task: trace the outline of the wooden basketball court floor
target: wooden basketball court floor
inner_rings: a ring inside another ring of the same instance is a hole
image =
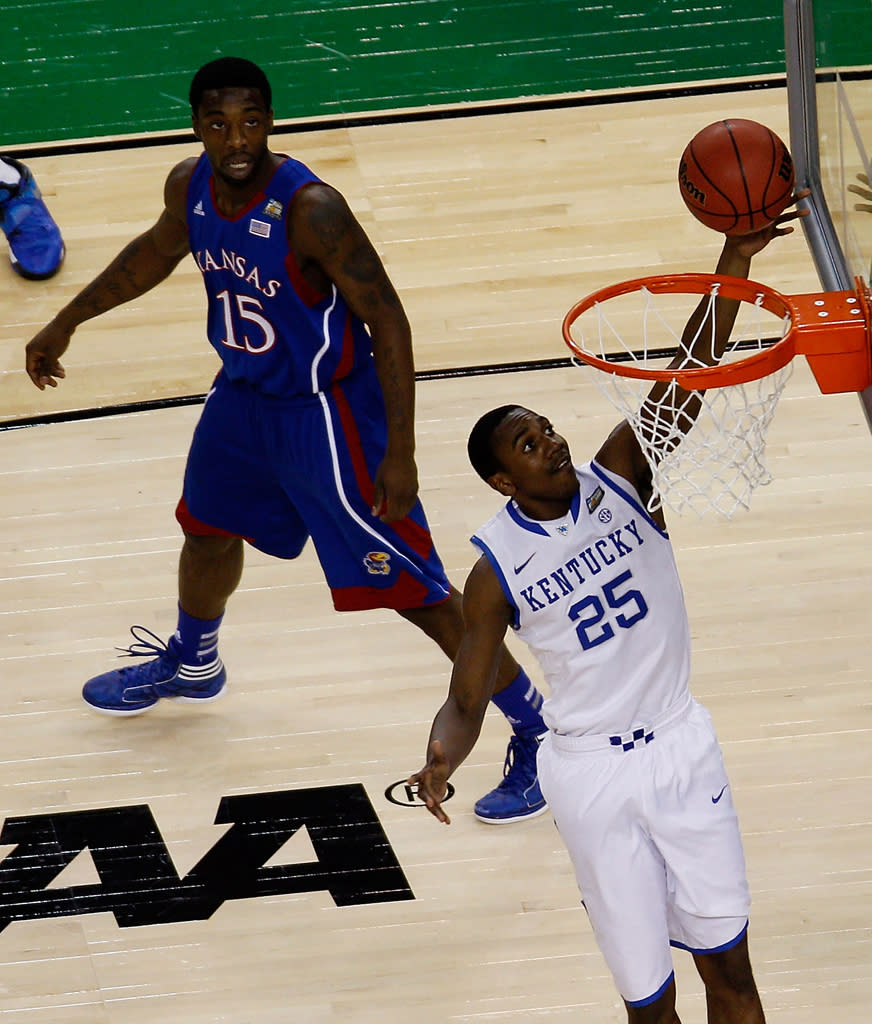
[[[160,1021],[322,1024],[507,1024],[518,1021],[622,1021],[625,1014],[596,947],[560,840],[548,816],[502,828],[477,823],[470,807],[499,778],[508,734],[499,714],[490,714],[477,748],[455,778],[451,828],[441,827],[393,786],[421,764],[430,720],[445,695],[449,666],[426,640],[392,613],[335,614],[311,551],[289,565],[249,551],[242,586],[231,601],[221,638],[231,683],[227,697],[201,710],[168,704],[130,721],[94,715],[79,701],[81,682],[112,665],[134,622],[166,637],[175,625],[175,570],[180,537],[172,514],[198,405],[162,408],[0,432],[3,720],[0,914],[15,918],[0,933],[0,1013],[16,1024],[141,1024]],[[769,460],[775,477],[731,523],[671,517],[670,525],[688,600],[694,643],[693,688],[718,725],[743,829],[752,894],[751,951],[770,1021],[866,1023],[872,991],[870,611],[870,436],[856,395],[822,397],[799,359],[770,431]],[[770,89],[360,128],[278,136],[274,148],[296,154],[346,193],[383,255],[413,322],[419,371],[563,357],[559,325],[566,308],[596,287],[641,273],[713,269],[720,240],[685,213],[675,182],[677,156],[694,131],[721,116],[753,116],[788,137],[784,90]],[[36,392],[21,371],[23,342],[159,212],[163,177],[195,144],[29,158],[69,244],[66,266],[50,283],[23,282],[2,266],[2,415],[3,419],[203,393],[216,366],[202,333],[203,292],[190,260],[153,294],[81,328],[65,361],[69,377],[56,391]],[[465,463],[465,438],[484,409],[516,399],[551,416],[580,459],[591,455],[616,419],[585,371],[567,367],[423,380],[417,391],[421,494],[450,577],[460,585],[474,556],[466,538],[498,505]],[[798,231],[756,258],[752,276],[784,291],[816,291],[817,277]],[[685,954],[675,954],[683,1020],[704,1020],[702,989]]]

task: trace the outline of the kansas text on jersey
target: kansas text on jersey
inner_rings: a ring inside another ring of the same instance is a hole
[[[220,213],[215,202],[211,167],[204,153],[195,168],[187,194],[187,219],[191,249],[204,281],[208,298],[208,337],[223,361],[226,375],[232,380],[247,380],[263,393],[279,396],[305,395],[327,390],[332,382],[347,376],[371,357],[371,344],[365,325],[349,309],[334,284],[326,294],[315,291],[302,276],[288,245],[287,220],[292,198],[299,188],[320,179],[303,164],[287,157],[264,188],[238,216],[229,218]]]

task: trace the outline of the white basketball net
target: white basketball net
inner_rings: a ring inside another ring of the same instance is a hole
[[[653,382],[594,369],[596,384],[630,424],[653,471],[653,491],[649,512],[665,504],[681,515],[689,508],[701,516],[711,512],[730,520],[739,508],[748,508],[752,490],[772,480],[765,464],[766,435],[779,398],[789,378],[792,366],[789,361],[782,369],[750,383],[686,392],[673,380],[665,385],[665,395],[655,403],[647,399]],[[704,358],[706,346],[711,353],[713,333],[711,312],[718,288],[716,282],[709,297],[709,315],[704,318],[702,328],[686,347],[680,340],[690,312],[700,300],[700,295],[650,292],[647,288],[595,304],[574,322],[571,335],[581,350],[613,363],[618,361],[646,369],[664,369],[680,351],[684,358],[682,368],[711,366],[714,360]],[[791,324],[761,308],[759,296],[756,302],[742,302],[727,350],[719,363],[742,360],[782,338]],[[681,430],[682,411],[687,425],[699,402],[699,411],[687,434]],[[632,346],[623,340],[624,334],[632,338]],[[639,338],[639,315],[643,334]],[[690,356],[691,346],[699,357]]]

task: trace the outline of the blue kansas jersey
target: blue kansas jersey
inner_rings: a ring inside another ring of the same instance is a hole
[[[292,197],[302,185],[321,180],[303,164],[288,157],[277,169],[265,190],[254,197],[248,207],[232,220],[219,212],[215,203],[212,173],[206,154],[202,155],[191,179],[187,199],[187,219],[191,249],[204,280],[208,298],[208,338],[222,359],[226,376],[232,381],[245,380],[262,393],[285,397],[312,394],[329,389],[332,382],[344,378],[372,358],[370,338],[363,322],[351,312],[334,285],[327,294],[318,293],[304,280],[288,247],[287,222]]]

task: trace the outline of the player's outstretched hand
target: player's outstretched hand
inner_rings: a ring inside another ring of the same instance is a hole
[[[43,391],[46,386],[57,387],[58,379],[65,378],[65,371],[58,358],[66,351],[72,334],[52,321],[37,334],[26,346],[26,372],[36,387]]]
[[[872,187],[870,184],[869,178],[865,173],[861,173],[856,176],[863,185],[851,184],[848,187],[848,191],[861,197],[865,202],[854,204],[854,209],[861,212],[867,212],[872,213]]]
[[[447,780],[450,773],[449,766],[440,741],[432,740],[428,752],[428,760],[426,766],[408,779],[406,784],[416,787],[418,795],[427,808],[437,819],[445,824],[450,824],[450,819],[442,808],[441,803],[447,790]]]
[[[794,204],[808,197],[811,193],[809,189],[804,189],[794,193],[792,202],[793,208],[783,213],[772,222],[758,231],[743,235],[731,236],[731,240],[737,252],[747,257],[751,257],[761,251],[773,238],[782,236],[792,233],[794,228],[790,222],[808,215],[810,211],[807,207],[803,209],[796,209]]]

